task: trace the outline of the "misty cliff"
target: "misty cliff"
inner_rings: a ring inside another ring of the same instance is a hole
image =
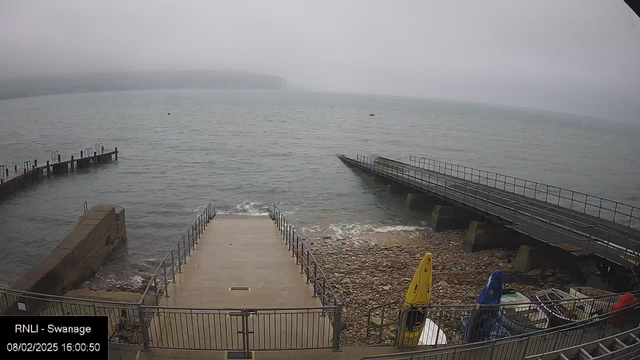
[[[0,99],[5,99],[46,95],[89,92],[104,91],[170,89],[251,89],[274,90],[287,90],[289,87],[286,80],[279,77],[261,74],[244,72],[195,72],[156,72],[125,74],[98,74],[10,78],[0,79]]]

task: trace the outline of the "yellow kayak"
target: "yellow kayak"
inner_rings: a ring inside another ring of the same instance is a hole
[[[417,268],[415,272],[404,300],[402,308],[403,319],[400,326],[402,326],[399,346],[414,346],[418,344],[426,319],[426,307],[430,302],[432,283],[432,253],[426,253]]]

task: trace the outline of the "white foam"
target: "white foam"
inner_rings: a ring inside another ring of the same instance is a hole
[[[373,232],[380,233],[393,232],[397,231],[400,232],[404,231],[411,232],[423,231],[431,228],[426,227],[412,226],[403,226],[400,225],[396,226],[386,226],[373,229]]]
[[[231,210],[226,210],[216,209],[216,214],[237,214],[259,216],[264,216],[269,214],[267,210],[269,207],[260,202],[244,201],[238,204],[236,204]]]

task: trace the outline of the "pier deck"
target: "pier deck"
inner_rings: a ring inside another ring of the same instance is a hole
[[[534,192],[533,198],[526,196],[535,191],[524,184],[524,191],[522,195],[492,186],[480,184],[448,174],[435,171],[418,166],[383,157],[372,158],[359,156],[355,159],[339,155],[343,162],[358,167],[406,187],[415,192],[433,195],[447,202],[495,220],[518,232],[566,251],[578,256],[596,256],[614,264],[627,268],[636,266],[640,247],[640,231],[629,225],[625,226],[620,221],[630,224],[637,219],[638,214],[632,210],[626,218],[619,218],[614,221],[591,214],[587,211],[576,211],[573,202],[567,207],[561,205],[565,198],[558,196],[558,206],[539,199]],[[584,207],[593,206],[586,201]],[[548,191],[542,195],[548,196]]]

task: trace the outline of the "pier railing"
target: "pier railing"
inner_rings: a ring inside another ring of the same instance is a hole
[[[307,283],[313,284],[313,296],[318,297],[323,305],[337,306],[340,303],[334,291],[332,286],[328,280],[305,239],[300,237],[293,225],[288,222],[286,218],[278,207],[275,204],[273,212],[275,219],[276,225],[280,231],[288,251],[291,251],[292,257],[295,257],[296,264],[300,265],[300,273],[305,274]]]
[[[158,307],[162,296],[170,297],[169,290],[169,283],[176,283],[176,272],[181,273],[183,264],[187,264],[191,252],[196,249],[197,244],[208,224],[216,216],[216,212],[209,203],[204,210],[199,214],[194,222],[187,231],[173,246],[162,259],[150,279],[139,301],[142,305],[149,291],[153,291],[155,303]]]
[[[373,344],[382,344],[402,346],[399,330],[401,326],[399,320],[412,320],[409,313],[418,310],[437,327],[425,331],[426,338],[430,339],[433,346],[444,345],[437,336],[440,330],[446,337],[446,345],[481,341],[490,336],[497,337],[505,337],[505,333],[498,334],[495,329],[490,329],[494,334],[474,330],[473,319],[497,319],[496,314],[505,314],[503,320],[513,317],[521,317],[525,315],[529,324],[537,322],[540,327],[548,319],[548,327],[558,326],[570,322],[584,320],[612,312],[612,305],[625,293],[618,293],[594,297],[540,302],[536,301],[514,304],[504,303],[496,305],[433,305],[417,307],[412,309],[401,309],[402,301],[395,301],[370,308],[368,312],[366,334],[368,341]],[[555,317],[548,318],[549,309],[560,305],[567,314],[565,318]],[[537,330],[534,325],[521,326],[511,322],[510,326],[518,331],[527,332]],[[633,296],[640,296],[640,291],[633,291]],[[461,322],[466,317],[466,323]]]
[[[520,195],[607,220],[629,227],[640,224],[640,209],[634,206],[596,196],[535,181],[456,164],[439,161],[424,157],[411,155],[409,161],[411,165],[434,172]]]
[[[326,312],[332,320],[333,334],[333,346],[336,351],[340,348],[340,337],[342,322],[341,316],[342,310],[342,305],[335,293],[332,286],[304,238],[301,238],[293,225],[289,223],[280,209],[274,203],[273,214],[273,218],[284,240],[288,251],[291,251],[291,256],[295,258],[296,264],[300,266],[300,273],[305,275],[307,284],[313,284],[313,296],[319,298],[323,306],[332,308],[334,310]]]
[[[102,300],[83,299],[36,293],[0,288],[0,315],[80,316],[107,316],[108,323],[109,342],[118,343],[139,344],[143,342],[141,321],[141,304]]]
[[[467,183],[462,180],[448,178],[423,169],[399,162],[380,158],[357,155],[355,162],[361,167],[372,172],[384,175],[405,186],[417,188],[448,200],[499,218],[508,222],[506,226],[526,235],[544,242],[548,242],[549,238],[558,238],[565,246],[569,246],[610,259],[615,259],[624,266],[630,268],[632,263],[638,263],[640,259],[638,250],[640,245],[637,241],[615,231],[594,226],[587,226],[567,218],[563,218],[563,223],[557,222],[550,218],[541,216],[537,211],[511,197],[497,192],[489,194],[486,188],[480,186]],[[615,239],[623,245],[617,245]]]
[[[640,304],[639,304],[585,320],[570,323],[560,326],[517,335],[477,342],[472,342],[439,348],[435,347],[421,350],[394,354],[366,356],[362,359],[411,360],[452,360],[463,359],[486,360],[514,360],[523,359],[528,356],[557,350],[589,342],[622,333],[638,327]]]

